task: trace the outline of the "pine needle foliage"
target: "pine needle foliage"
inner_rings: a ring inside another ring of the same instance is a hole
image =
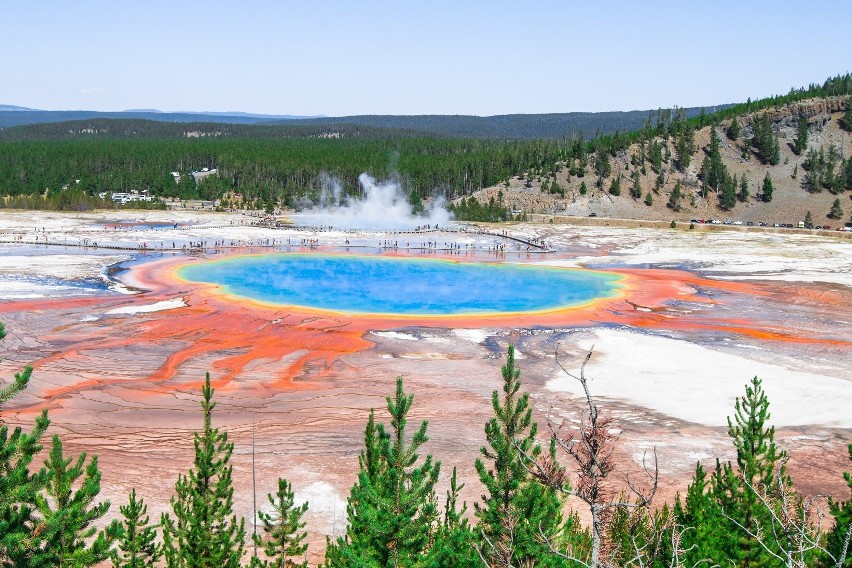
[[[688,487],[684,503],[678,495],[674,508],[675,525],[680,528],[680,547],[683,552],[681,559],[684,566],[712,565],[716,559],[720,559],[720,529],[723,519],[721,507],[710,492],[708,475],[699,461],[696,466],[692,482]]]
[[[850,498],[844,501],[829,500],[830,511],[836,522],[827,537],[825,566],[839,566],[846,568],[852,568],[852,473],[844,472],[843,476],[850,491]],[[852,443],[848,447],[850,461],[852,461]]]
[[[244,555],[246,533],[243,519],[238,519],[233,513],[233,494],[231,457],[234,447],[228,440],[227,433],[212,427],[212,412],[216,405],[213,401],[214,390],[211,386],[209,372],[202,388],[203,431],[194,433],[195,458],[193,467],[186,475],[180,475],[175,486],[175,495],[171,500],[172,515],[163,514],[161,521],[163,529],[163,550],[167,568],[238,568]]]
[[[54,434],[51,450],[45,463],[46,473],[46,484],[43,492],[36,496],[37,519],[34,523],[33,534],[36,538],[36,551],[30,559],[30,567],[37,568],[45,567],[74,568],[93,566],[107,559],[113,542],[120,533],[120,526],[115,520],[103,530],[98,530],[95,525],[107,512],[111,503],[107,501],[96,503],[100,488],[101,475],[96,455],[86,465],[87,453],[82,453],[76,459],[64,457],[62,440]],[[75,489],[79,479],[79,487]]]
[[[304,557],[309,546],[305,541],[308,534],[303,530],[306,524],[303,518],[308,509],[308,502],[296,506],[291,484],[287,480],[279,478],[278,483],[278,489],[275,495],[270,494],[267,496],[272,512],[259,511],[258,515],[262,524],[263,536],[254,535],[253,539],[262,549],[268,560],[262,564],[265,568],[307,568],[307,560],[298,561],[293,558]]]
[[[478,568],[482,567],[482,561],[476,551],[475,546],[475,534],[466,517],[467,504],[463,502],[460,507],[458,503],[459,495],[465,484],[458,482],[456,467],[453,469],[446,500],[444,518],[437,531],[434,545],[425,565],[431,568]]]
[[[141,498],[137,499],[136,491],[133,487],[129,496],[127,505],[120,506],[120,511],[122,516],[121,529],[116,548],[111,551],[110,556],[114,568],[151,568],[156,565],[161,555],[161,547],[156,541],[157,534],[155,526],[150,524],[150,520],[147,514],[147,506]]]
[[[2,406],[16,394],[23,390],[28,383],[32,372],[32,367],[28,366],[22,373],[16,373],[12,382],[0,388],[0,410],[2,410]],[[0,340],[4,339],[6,335],[4,324],[0,322]],[[2,423],[2,417],[0,417],[0,423]]]
[[[563,543],[562,502],[554,489],[542,485],[534,480],[528,469],[528,464],[538,459],[542,451],[536,440],[537,424],[533,421],[528,392],[520,394],[520,370],[515,368],[514,347],[509,345],[506,364],[502,367],[503,387],[501,397],[497,390],[492,393],[492,405],[495,416],[484,426],[488,446],[481,448],[482,458],[476,460],[475,467],[486,492],[474,507],[480,539],[480,553],[493,565],[506,565],[521,566],[532,563],[538,566],[560,565],[561,560],[550,554],[550,547],[560,547]]]
[[[358,480],[351,490],[347,506],[348,526],[346,534],[328,546],[325,565],[329,567],[349,566],[380,567],[411,567],[427,565],[439,519],[435,489],[441,465],[429,455],[418,465],[420,447],[428,441],[427,422],[423,421],[408,443],[406,431],[407,419],[414,397],[404,392],[402,378],[397,378],[395,396],[387,398],[387,409],[391,417],[390,430],[382,424],[376,425],[372,410],[365,433],[365,447],[359,459],[360,468]]]
[[[722,559],[733,559],[739,566],[750,567],[775,566],[777,561],[765,551],[765,547],[775,545],[768,538],[761,543],[754,535],[769,535],[780,532],[773,525],[772,513],[760,497],[765,495],[771,503],[779,497],[776,476],[781,476],[783,487],[791,489],[793,484],[784,471],[783,460],[787,455],[776,446],[774,438],[775,431],[774,426],[769,426],[769,403],[759,378],[754,377],[746,389],[746,395],[736,399],[734,417],[728,419],[728,431],[736,450],[736,462],[718,463],[711,479],[711,489],[724,515],[724,519],[720,526]]]
[[[0,566],[27,566],[35,548],[35,538],[31,530],[36,496],[46,482],[46,470],[42,469],[35,473],[31,473],[29,467],[35,457],[42,449],[41,440],[49,424],[47,412],[43,411],[36,420],[32,432],[26,432],[20,427],[10,428],[4,424],[0,414]],[[15,374],[12,382],[0,389],[0,408],[16,394],[26,388],[33,369],[28,366],[21,374]],[[4,324],[0,323],[0,340],[6,337]]]

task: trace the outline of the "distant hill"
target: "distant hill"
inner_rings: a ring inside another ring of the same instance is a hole
[[[651,111],[645,110],[630,111],[553,113],[549,114],[514,114],[483,117],[467,115],[364,115],[340,117],[306,118],[299,121],[303,124],[330,124],[343,122],[376,128],[414,130],[452,137],[502,139],[549,139],[569,137],[583,133],[587,139],[600,134],[610,134],[641,129]],[[684,108],[687,117],[697,117],[704,109],[700,107]],[[706,109],[707,112],[724,109],[732,105],[725,104]]]
[[[192,114],[197,114],[201,116],[218,117],[240,117],[264,119],[291,120],[296,120],[320,118],[325,118],[324,115],[313,115],[309,116],[295,115],[285,115],[263,114],[249,113],[238,111],[217,112],[211,111],[202,111]]]
[[[237,112],[184,112],[178,113],[162,112],[155,109],[137,109],[119,112],[73,111],[43,111],[3,105],[0,109],[0,130],[15,126],[99,119],[133,119],[164,122],[187,123],[205,122],[226,124],[301,125],[324,126],[346,124],[372,128],[422,132],[452,137],[494,139],[551,139],[568,137],[582,133],[588,138],[601,134],[612,134],[617,130],[623,132],[641,128],[651,111],[601,112],[597,113],[583,112],[543,114],[518,114],[483,117],[467,115],[366,115],[342,117],[304,117],[285,115],[268,115]],[[685,109],[687,117],[698,116],[703,109],[697,107]],[[731,105],[722,105],[707,109],[708,113]]]
[[[137,109],[115,112],[104,112],[80,110],[58,111],[51,111],[32,109],[10,105],[0,105],[0,129],[16,126],[35,124],[65,122],[75,120],[98,119],[135,119],[168,122],[201,122],[205,121],[229,124],[252,124],[274,120],[297,120],[302,117],[291,115],[273,115],[236,112],[164,112],[154,109]]]
[[[32,111],[35,109],[13,105],[0,105],[0,111],[13,112]]]

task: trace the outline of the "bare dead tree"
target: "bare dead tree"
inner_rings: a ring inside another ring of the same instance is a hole
[[[754,485],[748,480],[742,480],[747,489],[753,492],[760,504],[769,515],[770,520],[765,527],[759,523],[753,527],[747,527],[723,512],[724,516],[757,542],[764,551],[788,568],[807,568],[807,562],[813,554],[820,553],[825,554],[837,568],[842,568],[849,550],[850,538],[852,538],[852,525],[846,532],[842,549],[838,557],[831,554],[822,544],[825,497],[818,495],[803,500],[797,495],[789,484],[784,482],[783,469],[788,459],[786,455],[777,465],[773,477],[773,483],[777,487]]]
[[[586,355],[578,375],[568,371],[559,359],[558,346],[555,355],[556,362],[565,374],[577,380],[583,388],[587,408],[576,426],[564,418],[557,424],[549,417],[547,423],[555,445],[569,455],[577,467],[576,477],[572,483],[566,470],[548,452],[535,459],[522,453],[529,463],[531,474],[540,482],[564,494],[576,496],[588,506],[592,519],[592,549],[589,561],[585,562],[554,550],[564,558],[578,562],[590,568],[599,568],[611,564],[603,558],[605,551],[606,524],[612,511],[618,508],[626,510],[647,509],[655,496],[658,484],[658,467],[656,449],[653,453],[653,465],[649,465],[643,456],[642,470],[646,480],[644,490],[627,477],[629,491],[634,497],[633,501],[617,498],[608,481],[609,474],[617,467],[613,455],[620,437],[620,433],[613,433],[611,417],[602,416],[589,390],[585,370],[593,352],[594,345]]]

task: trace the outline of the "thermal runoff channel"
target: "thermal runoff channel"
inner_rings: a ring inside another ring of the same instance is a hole
[[[592,301],[615,296],[620,288],[621,275],[595,271],[500,263],[459,262],[448,260],[305,254],[246,255],[217,261],[207,261],[182,267],[177,273],[182,279],[221,286],[224,292],[266,303],[296,306],[347,313],[438,316],[538,312],[582,305]]]

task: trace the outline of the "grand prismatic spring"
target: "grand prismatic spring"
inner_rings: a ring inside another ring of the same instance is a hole
[[[429,452],[465,479],[475,479],[474,467],[508,343],[516,344],[523,381],[539,419],[576,419],[582,406],[578,387],[559,370],[554,357],[572,369],[593,346],[589,387],[623,432],[619,450],[624,476],[636,470],[646,452],[657,449],[664,498],[684,490],[697,461],[731,458],[725,422],[746,382],[756,374],[764,380],[780,445],[791,452],[789,468],[800,490],[844,496],[843,471],[852,422],[848,409],[852,394],[852,256],[848,239],[767,232],[713,232],[524,224],[492,232],[459,229],[418,234],[255,227],[240,216],[151,212],[128,224],[94,215],[6,216],[2,221],[8,244],[0,243],[0,317],[10,334],[0,345],[2,378],[33,364],[33,383],[5,411],[6,422],[26,424],[45,406],[69,451],[99,453],[106,497],[119,504],[133,486],[157,514],[166,507],[176,475],[191,466],[192,432],[200,426],[198,387],[208,371],[217,390],[216,419],[235,443],[236,513],[251,516],[251,452],[254,422],[258,494],[272,492],[278,475],[291,479],[298,497],[310,500],[309,531],[317,536],[339,534],[344,526],[346,493],[354,480],[368,409],[381,409],[398,375],[415,396],[412,420],[429,419]],[[534,239],[547,240],[552,253],[526,245]],[[472,483],[464,498],[475,501],[480,490]]]
[[[380,314],[406,316],[494,315],[530,312],[542,312],[569,308],[616,295],[621,276],[594,271],[500,263],[462,262],[445,260],[309,254],[258,255],[201,263],[181,268],[177,274],[185,280],[220,285],[229,293],[273,305],[289,305],[352,314]]]

